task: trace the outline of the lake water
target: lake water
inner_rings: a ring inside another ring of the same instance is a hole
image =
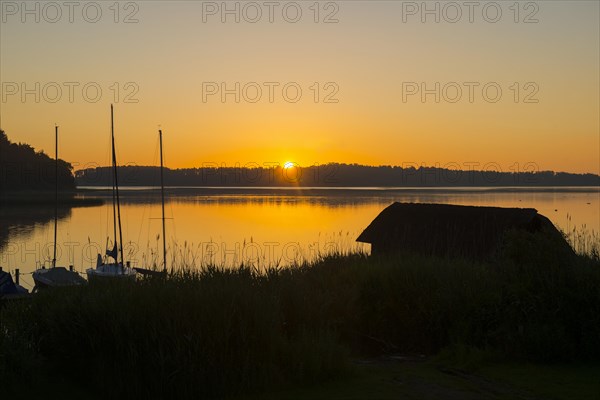
[[[535,208],[561,229],[600,233],[600,188],[485,188],[379,189],[375,188],[335,189],[251,189],[169,188],[165,208],[168,264],[195,266],[209,263],[236,265],[243,262],[261,266],[277,264],[287,265],[296,261],[310,260],[332,251],[370,251],[369,246],[356,243],[355,239],[379,212],[394,201],[509,207]],[[6,270],[21,269],[23,286],[32,287],[31,271],[43,263],[49,264],[53,250],[53,206],[45,207],[5,207],[0,215],[0,265]],[[111,193],[102,189],[92,194],[107,201],[102,206],[61,209],[58,227],[58,265],[72,265],[81,272],[95,264],[96,254],[104,251],[113,239]],[[161,210],[159,190],[150,188],[124,188],[121,192],[121,215],[125,258],[136,266],[151,267],[156,264],[162,266]]]

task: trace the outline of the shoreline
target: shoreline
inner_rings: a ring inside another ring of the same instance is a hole
[[[0,204],[4,206],[14,206],[53,205],[56,200],[54,191],[29,190],[23,191],[10,191],[0,195]],[[105,203],[103,199],[96,197],[88,197],[84,195],[91,192],[75,190],[73,191],[65,191],[59,192],[58,199],[58,208],[73,207],[84,207],[99,206]]]
[[[544,186],[478,187],[258,187],[248,187],[234,186],[230,187],[220,186],[165,186],[165,192],[170,195],[280,195],[327,196],[352,195],[386,195],[420,193],[438,194],[451,193],[469,194],[482,193],[600,193],[600,186]],[[125,186],[118,189],[130,195],[139,195],[159,190],[158,186]],[[77,190],[83,193],[104,195],[112,190],[109,186],[80,186]]]
[[[170,196],[227,196],[231,195],[244,196],[266,196],[343,197],[355,196],[362,197],[391,196],[417,194],[486,194],[519,193],[600,193],[600,186],[502,186],[434,187],[284,187],[204,186],[166,186],[165,193]],[[106,204],[106,198],[112,196],[112,188],[105,186],[82,186],[72,190],[59,192],[59,207],[87,207],[100,206]],[[54,192],[41,190],[26,190],[3,193],[0,197],[0,204],[4,206],[22,206],[53,205],[55,201]],[[128,197],[146,196],[161,189],[156,186],[124,186],[119,190]]]

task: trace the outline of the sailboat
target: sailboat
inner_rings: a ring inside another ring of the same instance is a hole
[[[11,274],[7,272],[4,272],[2,267],[0,267],[0,299],[16,299],[24,297],[28,295],[28,291],[23,287],[19,284],[18,273],[16,275],[16,283],[13,279]]]
[[[58,126],[55,126],[55,205],[54,228],[54,251],[51,268],[47,269],[44,267],[35,270],[32,275],[35,284],[34,291],[47,288],[56,287],[79,285],[86,283],[85,279],[76,272],[71,269],[56,266],[57,242],[58,199]]]
[[[120,211],[120,201],[118,187],[118,177],[115,145],[114,132],[114,117],[113,106],[111,103],[111,133],[112,155],[113,181],[113,217],[114,239],[113,250],[106,250],[106,256],[112,258],[114,262],[104,262],[101,255],[98,254],[96,267],[87,269],[86,273],[89,281],[124,279],[135,280],[136,276],[136,270],[128,266],[124,265],[123,257],[121,220]],[[117,242],[117,226],[119,235]]]
[[[161,193],[162,224],[162,228],[163,260],[163,267],[162,271],[145,269],[143,268],[134,268],[137,272],[143,275],[163,277],[167,275],[167,257],[166,242],[165,213],[165,207],[164,184],[164,176],[163,153],[162,130],[159,129],[160,157],[160,171]]]

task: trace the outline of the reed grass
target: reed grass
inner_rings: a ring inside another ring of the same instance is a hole
[[[567,224],[566,231],[561,231],[564,237],[572,247],[576,253],[590,257],[596,260],[600,260],[600,233],[595,231],[584,224],[578,226],[576,225],[571,226],[572,218],[570,214],[567,214]]]
[[[351,357],[389,353],[434,355],[452,348],[468,348],[513,361],[556,362],[600,362],[600,262],[592,257],[573,254],[549,239],[523,232],[512,232],[500,257],[485,263],[404,254],[393,257],[368,257],[364,254],[328,254],[313,262],[289,267],[275,266],[262,269],[245,265],[234,268],[203,266],[199,269],[179,268],[165,279],[151,279],[44,292],[25,302],[4,304],[0,311],[0,375],[16,386],[49,369],[66,373],[71,381],[89,386],[91,392],[110,398],[217,398],[267,390],[295,383],[315,382],[349,373]]]

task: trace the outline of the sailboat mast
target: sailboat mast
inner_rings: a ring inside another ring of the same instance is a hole
[[[160,169],[161,191],[162,218],[162,225],[163,247],[163,271],[167,271],[167,258],[166,247],[165,224],[165,211],[164,188],[164,178],[163,155],[162,132],[159,128],[160,155]]]
[[[122,236],[122,232],[120,210],[120,201],[118,187],[118,175],[117,171],[118,167],[117,163],[115,146],[114,135],[114,125],[113,110],[113,106],[111,103],[111,124],[112,146],[113,165],[114,173],[114,185],[115,189],[117,217],[119,236],[118,253],[120,253],[121,263],[124,266],[123,251]],[[115,237],[116,240],[116,234]]]
[[[111,103],[111,132],[112,154],[112,167],[113,171],[112,186],[112,194],[113,216],[113,236],[115,243],[117,239],[117,232],[116,209],[116,203],[115,188],[116,170],[115,159],[114,128],[113,110],[113,106]],[[115,262],[117,262],[117,255],[115,255]],[[117,248],[116,246],[113,247]]]
[[[55,125],[55,200],[54,231],[54,251],[52,263],[52,267],[56,266],[57,242],[57,229],[58,207],[58,126]]]

